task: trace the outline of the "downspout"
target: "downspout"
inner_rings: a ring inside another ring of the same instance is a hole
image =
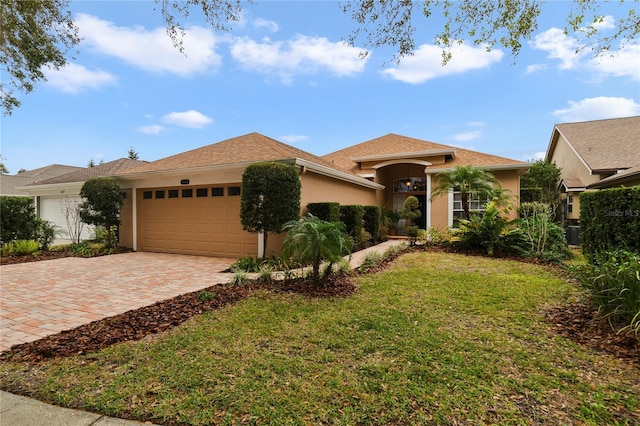
[[[137,209],[137,188],[133,186],[132,191],[132,234],[133,232],[132,239],[132,246],[133,251],[137,251],[137,226],[138,222]]]
[[[428,231],[431,227],[431,175],[426,173],[426,197],[425,204],[426,224],[426,228]]]

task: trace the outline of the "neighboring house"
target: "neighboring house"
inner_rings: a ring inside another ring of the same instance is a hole
[[[563,224],[570,226],[579,226],[580,211],[579,194],[584,191],[623,186],[632,186],[640,184],[640,116],[632,117],[571,123],[558,124],[554,126],[546,155],[546,161],[556,164],[561,170],[561,180],[559,184],[561,195],[561,217]]]
[[[7,196],[24,196],[28,198],[29,194],[18,188],[40,181],[49,179],[64,174],[84,169],[81,167],[53,164],[47,166],[19,173],[15,175],[0,175],[0,195]]]
[[[36,210],[39,217],[53,223],[63,238],[68,235],[67,208],[75,209],[82,201],[80,191],[85,181],[91,177],[106,176],[120,172],[130,167],[146,163],[141,161],[125,158],[86,168],[78,168],[74,171],[25,185],[18,188],[29,196],[35,197]],[[80,239],[88,239],[92,237],[93,227],[84,225]]]
[[[529,164],[495,156],[392,134],[319,157],[257,133],[252,133],[130,168],[117,174],[126,197],[121,212],[120,244],[135,250],[232,257],[274,253],[279,251],[282,239],[269,237],[269,248],[259,247],[261,239],[256,235],[243,231],[240,221],[240,207],[242,174],[248,165],[262,161],[276,161],[294,165],[300,173],[302,214],[306,213],[307,203],[332,201],[344,204],[379,205],[387,209],[401,209],[405,198],[412,194],[422,200],[423,214],[422,225],[443,228],[453,224],[454,217],[461,214],[462,208],[458,195],[452,190],[450,194],[430,201],[431,189],[438,172],[469,164],[493,171],[503,187],[515,195],[519,194],[519,177],[529,169]],[[480,208],[480,200],[474,200],[474,206]]]

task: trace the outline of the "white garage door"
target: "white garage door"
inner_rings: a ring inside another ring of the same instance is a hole
[[[65,213],[67,206],[74,208],[83,200],[78,196],[41,196],[39,199],[39,214],[42,219],[52,222],[56,227],[59,238],[65,239],[69,238],[69,229]],[[84,224],[82,229],[81,238],[83,240],[93,238],[93,227]]]
[[[240,185],[214,187],[210,186],[139,189],[138,218],[139,237],[138,242],[139,250],[159,252],[230,257],[240,257],[250,255],[257,256],[257,235],[243,231],[240,220]]]

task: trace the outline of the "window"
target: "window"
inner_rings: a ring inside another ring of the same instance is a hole
[[[178,193],[180,192],[176,189],[172,190],[168,190],[168,198],[178,198]]]
[[[568,195],[567,198],[567,211],[568,213],[572,213],[573,211],[573,195]]]
[[[161,199],[165,198],[165,191],[163,190],[156,190],[155,193],[155,198],[157,199]]]
[[[215,187],[217,188],[212,188],[212,196],[215,197],[219,197],[224,196],[224,188],[220,187]]]
[[[143,191],[143,199],[152,199],[152,191]]]
[[[196,191],[196,197],[207,197],[208,195],[208,189],[206,188],[197,188]]]
[[[476,213],[484,211],[486,206],[490,202],[490,198],[481,197],[477,194],[469,194],[468,205],[470,213]],[[453,193],[453,228],[457,227],[457,221],[460,219],[464,219],[464,211],[463,207],[462,198],[460,191],[456,189]]]
[[[185,198],[189,198],[193,197],[193,190],[191,189],[183,189],[182,192],[182,197]]]
[[[241,195],[241,187],[237,186],[232,186],[234,187],[228,187],[228,191],[227,192],[228,196],[237,196]]]
[[[394,192],[426,192],[426,177],[408,177],[404,179],[399,179],[394,181]]]

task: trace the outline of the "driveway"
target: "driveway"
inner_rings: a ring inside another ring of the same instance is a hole
[[[69,258],[4,266],[0,266],[0,352],[8,349],[13,345],[31,341],[104,318],[142,307],[186,293],[206,288],[215,284],[228,282],[233,274],[221,273],[232,264],[235,259],[140,252],[92,258]]]

